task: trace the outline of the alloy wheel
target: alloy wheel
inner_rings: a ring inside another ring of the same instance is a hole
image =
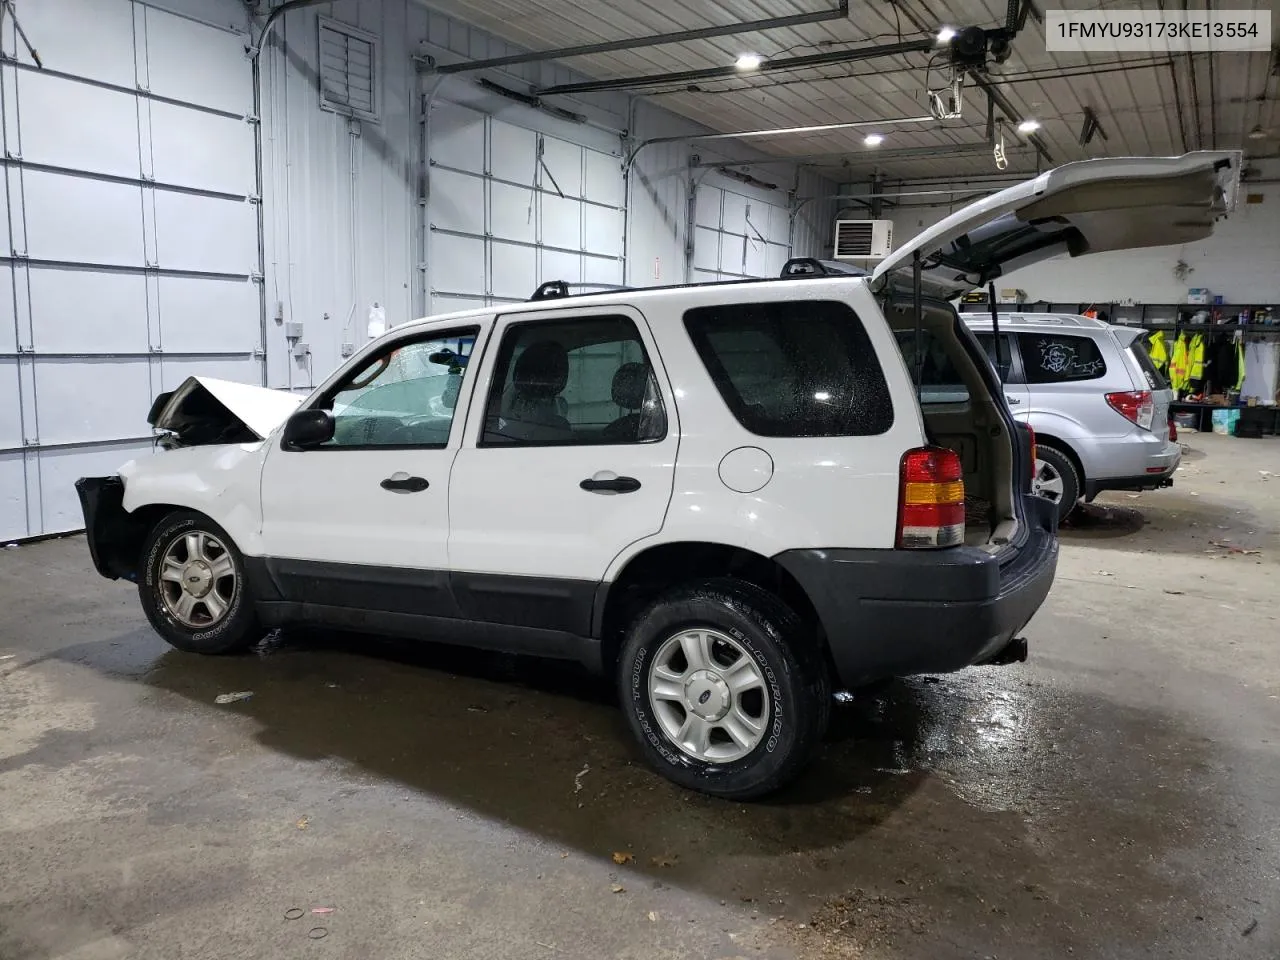
[[[232,606],[238,587],[238,579],[232,558],[226,547],[217,537],[202,531],[188,531],[174,538],[164,552],[159,573],[159,593],[168,613],[186,627],[204,629],[214,626],[226,617]]]
[[[764,738],[769,726],[770,700],[761,666],[742,644],[722,632],[705,628],[692,628],[676,633],[661,644],[650,665],[647,687],[652,709],[667,736],[687,755],[706,762],[725,763],[740,759],[755,749]]]

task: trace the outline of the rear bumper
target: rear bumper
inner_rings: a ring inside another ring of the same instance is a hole
[[[1041,606],[1053,582],[1057,564],[1056,509],[1049,502],[1026,495],[1024,512],[1029,528],[1028,538],[1011,558],[998,558],[972,546],[935,551],[830,549],[786,551],[774,557],[805,589],[821,620],[841,684],[852,687],[888,677],[953,671],[997,659]]]
[[[1157,489],[1172,486],[1174,474],[1177,468],[1177,461],[1171,466],[1167,467],[1158,473],[1147,473],[1137,476],[1104,478],[1087,480],[1085,484],[1085,498],[1090,501],[1099,493],[1110,490],[1132,490],[1136,491]]]
[[[142,533],[139,522],[123,509],[124,484],[119,476],[81,478],[75,485],[82,507],[88,544],[95,567],[102,576],[112,579],[136,580],[137,559],[136,546],[141,540]]]
[[[1135,427],[1131,433],[1117,437],[1101,437],[1079,438],[1069,441],[1079,456],[1085,471],[1086,493],[1090,481],[1106,482],[1147,475],[1172,474],[1181,461],[1181,445]]]

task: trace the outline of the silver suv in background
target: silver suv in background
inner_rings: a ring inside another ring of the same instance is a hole
[[[1058,504],[1060,521],[1070,513],[1080,499],[1091,501],[1104,490],[1142,490],[1170,486],[1182,453],[1169,417],[1174,392],[1147,355],[1145,329],[1110,324],[1084,316],[1038,313],[1000,313],[1001,350],[997,351],[989,314],[965,314],[964,319],[986,349],[1005,386],[1005,394],[1014,416],[1035,430],[1038,454],[1033,488],[1040,494]]]

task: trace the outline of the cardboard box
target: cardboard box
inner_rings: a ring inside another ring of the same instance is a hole
[[[1206,288],[1189,288],[1186,302],[1190,305],[1208,305],[1211,301],[1211,296],[1210,291]]]
[[[1025,303],[1027,299],[1027,295],[1025,291],[1017,288],[1004,288],[998,290],[998,303],[1019,304]]]

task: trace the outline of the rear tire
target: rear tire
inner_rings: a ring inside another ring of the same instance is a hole
[[[246,649],[262,635],[245,579],[242,555],[226,532],[210,519],[194,511],[180,510],[166,515],[152,530],[144,545],[142,575],[138,585],[140,600],[146,616],[157,633],[179,650],[204,654],[226,654]]]
[[[1054,447],[1038,444],[1032,492],[1057,504],[1058,522],[1062,523],[1075,508],[1081,495],[1082,485],[1078,471],[1070,457]]]
[[[722,577],[676,588],[661,595],[636,617],[627,631],[619,659],[618,680],[624,714],[650,766],[681,786],[727,799],[744,800],[768,794],[794,779],[804,768],[824,736],[830,715],[831,683],[815,638],[793,611],[768,592],[742,581]]]

